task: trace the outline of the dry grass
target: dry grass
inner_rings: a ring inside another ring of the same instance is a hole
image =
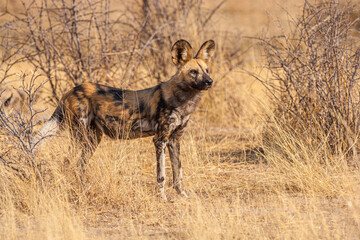
[[[245,142],[235,128],[232,132],[214,134],[204,128],[200,130],[192,128],[184,138],[182,155],[185,179],[185,185],[191,196],[189,200],[181,198],[168,185],[167,192],[170,202],[160,202],[154,187],[155,162],[153,160],[153,147],[150,139],[125,142],[104,141],[92,159],[86,177],[87,181],[80,185],[75,175],[76,158],[70,158],[70,166],[64,165],[64,158],[68,157],[66,141],[55,140],[48,143],[52,150],[42,152],[41,158],[46,159],[48,174],[41,188],[34,179],[27,182],[15,181],[17,177],[2,169],[1,195],[2,239],[85,239],[150,238],[155,239],[170,238],[193,239],[266,238],[319,238],[334,239],[359,238],[359,215],[360,211],[358,170],[348,166],[344,159],[329,159],[329,163],[321,163],[323,156],[308,156],[300,151],[307,146],[288,146],[299,149],[290,149],[292,162],[270,153],[266,157],[267,164],[259,157],[260,162],[247,160],[243,151]],[[295,140],[279,129],[278,134],[290,141]],[[171,175],[168,167],[167,176]]]
[[[184,185],[191,198],[185,199],[178,196],[169,184],[165,187],[169,202],[160,201],[155,191],[156,167],[154,148],[151,138],[128,141],[111,141],[105,138],[90,161],[83,181],[79,180],[76,165],[78,149],[71,145],[65,133],[46,143],[37,157],[41,163],[42,176],[31,175],[26,179],[20,178],[17,173],[4,166],[0,166],[0,239],[183,239],[360,239],[360,173],[356,162],[349,162],[345,154],[333,155],[327,145],[313,146],[311,139],[299,139],[274,119],[270,133],[279,145],[261,145],[261,133],[268,120],[263,118],[265,112],[271,116],[271,106],[260,83],[237,69],[227,73],[225,68],[214,66],[213,79],[217,82],[213,89],[206,93],[182,140],[182,157],[184,176]],[[247,35],[257,35],[268,19],[265,10],[281,19],[286,19],[286,13],[274,7],[274,2],[256,0],[239,2],[234,0],[226,2],[217,16],[219,27],[225,31],[241,30]],[[242,67],[256,72],[259,65],[259,52],[253,49],[247,52]],[[219,36],[216,40],[219,47],[217,57],[225,58],[225,39]],[[288,7],[290,12],[295,12],[302,1],[298,0]],[[170,164],[167,160],[166,175],[171,178]],[[7,142],[0,142],[0,149],[7,148]],[[211,1],[208,8],[216,6],[217,1]],[[144,84],[152,84],[155,80],[148,79]],[[257,73],[266,78],[265,71]],[[242,39],[239,43],[250,44]],[[277,1],[280,5],[287,1]]]

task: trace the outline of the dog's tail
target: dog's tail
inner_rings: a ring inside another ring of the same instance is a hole
[[[32,144],[31,148],[32,152],[35,152],[45,141],[47,139],[52,136],[53,136],[59,131],[61,126],[64,119],[64,112],[62,107],[58,106],[50,118],[44,125],[39,132],[32,140]]]

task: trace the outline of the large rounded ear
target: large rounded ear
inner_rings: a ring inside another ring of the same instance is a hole
[[[195,58],[204,60],[207,64],[209,62],[214,53],[215,47],[215,42],[213,40],[209,40],[205,42],[204,42],[195,56]]]
[[[192,50],[190,43],[185,40],[181,39],[174,43],[174,44],[171,49],[172,59],[173,62],[178,68],[183,65],[192,58],[193,55]]]
[[[14,91],[15,89],[18,93],[20,98],[20,100],[24,101],[27,96],[27,95],[23,90],[17,89],[14,88]]]

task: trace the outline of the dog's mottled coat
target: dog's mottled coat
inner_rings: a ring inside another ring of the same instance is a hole
[[[137,91],[125,90],[92,83],[85,83],[74,88],[65,95],[49,121],[45,125],[38,136],[33,140],[37,143],[39,138],[56,133],[63,126],[68,126],[75,140],[83,144],[81,160],[81,165],[84,169],[86,161],[90,157],[101,140],[103,133],[114,139],[130,139],[149,136],[154,136],[153,140],[156,148],[157,170],[157,184],[162,198],[167,199],[164,192],[165,176],[165,148],[168,147],[173,173],[174,188],[183,196],[187,196],[181,185],[182,175],[180,158],[180,139],[191,115],[199,102],[203,91],[211,87],[213,80],[209,77],[208,64],[214,52],[215,44],[213,40],[206,41],[194,57],[191,46],[186,40],[178,40],[171,49],[173,63],[177,66],[178,72],[169,80],[151,88]]]

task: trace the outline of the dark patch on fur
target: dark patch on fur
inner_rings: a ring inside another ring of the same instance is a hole
[[[97,90],[96,94],[103,96],[104,96],[108,93],[107,92],[103,87],[103,86],[100,85],[96,85],[97,89]]]
[[[157,180],[158,183],[162,183],[164,181],[164,177],[162,177],[158,179]]]
[[[119,105],[119,101],[121,103],[123,100],[124,91],[121,89],[119,89],[102,85],[98,84],[96,84],[97,90],[96,94],[103,96],[108,96],[110,95],[116,103],[113,103]]]
[[[105,121],[107,121],[111,123],[113,122],[117,122],[119,123],[123,121],[122,119],[116,116],[108,115],[105,116]]]
[[[146,106],[144,102],[145,101],[140,100],[139,103],[139,113],[141,113],[145,111]]]
[[[160,87],[159,92],[160,92],[159,101],[156,112],[156,119],[158,120],[160,116],[160,113],[164,111],[163,110],[167,108],[167,105],[163,97],[163,93]]]
[[[84,91],[84,89],[83,85],[79,85],[75,87],[73,91],[73,93],[78,100],[80,101],[82,97],[81,96]]]
[[[83,85],[79,85],[75,87],[74,88],[74,92],[83,92],[84,90]]]
[[[122,102],[123,100],[124,91],[122,89],[110,88],[108,92],[113,98],[116,101]]]
[[[57,107],[50,119],[51,121],[51,119],[55,119],[60,123],[62,123],[64,118],[64,113],[63,109],[59,106],[60,107]]]

